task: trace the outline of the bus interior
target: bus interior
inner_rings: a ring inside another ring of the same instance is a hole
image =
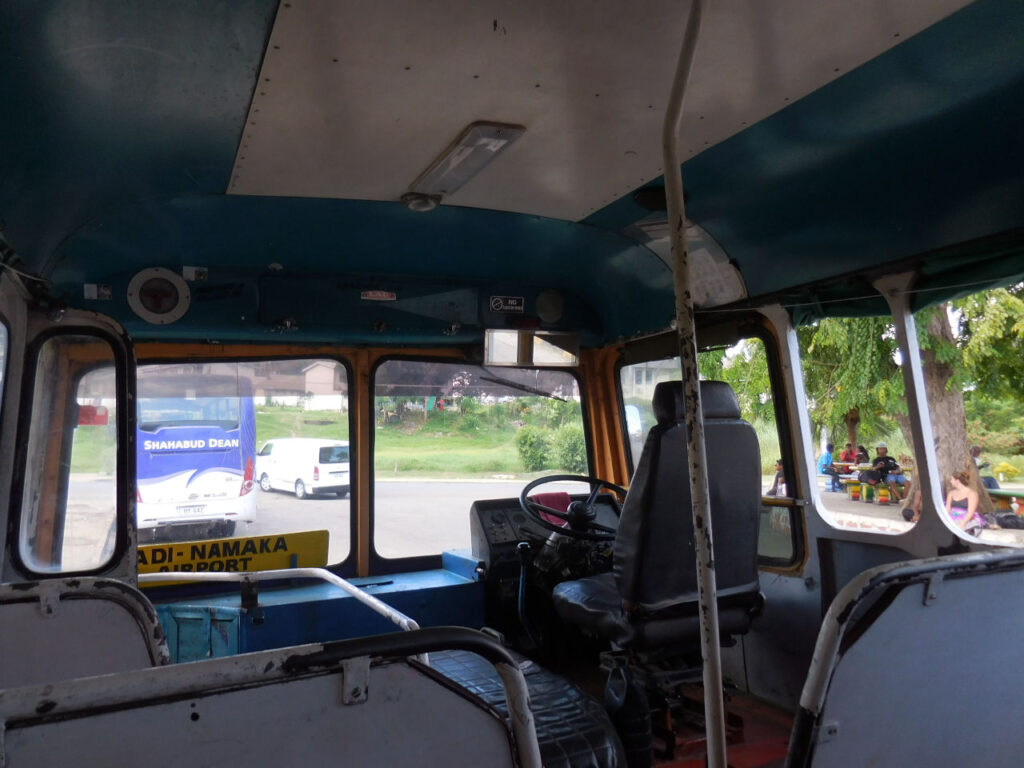
[[[1024,740],[1010,724],[1022,701],[1009,654],[1024,617],[1022,509],[1011,484],[984,502],[1007,502],[1005,524],[969,532],[946,509],[951,460],[963,454],[929,372],[938,364],[927,324],[957,321],[950,303],[988,290],[1018,295],[1024,272],[1024,7],[1013,0],[843,0],[453,3],[232,0],[12,0],[0,4],[0,142],[0,553],[0,764],[9,766],[243,764],[646,766],[1017,765]],[[819,472],[822,397],[845,403],[840,389],[820,390],[812,332],[849,317],[874,322],[882,347],[858,341],[828,365],[890,366],[903,484],[873,484],[844,464],[842,485]]]

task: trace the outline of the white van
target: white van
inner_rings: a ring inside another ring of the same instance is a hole
[[[344,498],[350,491],[349,445],[347,441],[307,438],[279,438],[266,441],[257,455],[256,474],[262,491],[279,490],[293,492],[299,500],[315,494],[332,493]]]

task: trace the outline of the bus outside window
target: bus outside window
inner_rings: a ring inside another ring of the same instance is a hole
[[[140,543],[162,540],[184,540],[232,536],[239,521],[251,522],[255,512],[254,476],[255,466],[255,424],[252,381],[239,373],[237,364],[153,365],[138,368],[137,455],[137,517]]]

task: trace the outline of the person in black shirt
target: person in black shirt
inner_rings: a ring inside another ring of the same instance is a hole
[[[897,500],[903,500],[902,489],[908,483],[908,479],[902,473],[899,463],[892,457],[887,454],[887,446],[884,442],[880,442],[877,447],[878,454],[872,463],[872,469],[861,472],[860,476],[861,482],[866,482],[873,486],[884,483],[888,486],[893,498]]]

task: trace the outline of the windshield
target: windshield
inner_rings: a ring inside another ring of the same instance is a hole
[[[343,463],[349,461],[349,450],[347,446],[330,446],[319,449],[319,463],[324,464],[328,464]]]
[[[239,419],[239,397],[225,397],[217,398],[199,397],[197,398],[148,398],[139,400],[139,430],[151,432],[167,427],[182,426],[216,426],[226,430],[238,429]]]

